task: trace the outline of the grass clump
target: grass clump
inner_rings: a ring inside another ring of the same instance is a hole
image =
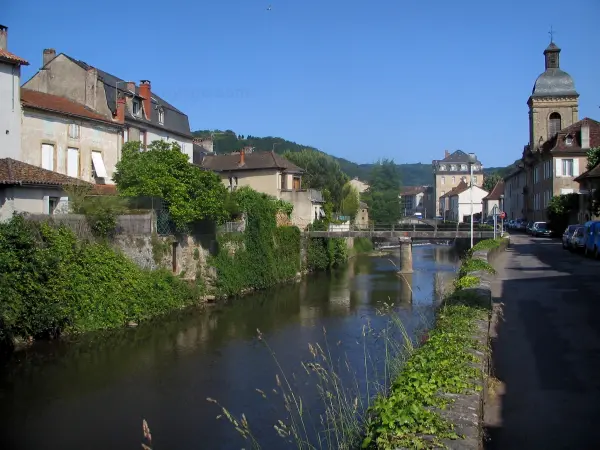
[[[491,274],[495,274],[496,272],[494,268],[486,261],[479,259],[467,258],[469,259],[464,260],[460,268],[459,272],[459,276],[463,277],[469,274],[469,273],[482,271]]]

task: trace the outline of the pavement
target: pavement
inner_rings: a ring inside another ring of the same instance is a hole
[[[544,238],[533,238],[526,235],[511,235],[511,246],[493,263],[499,273],[492,282],[492,294],[497,308],[501,310],[496,328],[492,332],[492,374],[500,383],[491,382],[485,408],[486,449],[600,449],[600,263],[562,249],[560,240]]]

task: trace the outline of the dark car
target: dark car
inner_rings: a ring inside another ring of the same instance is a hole
[[[535,222],[531,228],[531,232],[532,236],[536,237],[540,236],[545,237],[551,237],[552,233],[546,222]]]
[[[562,236],[562,243],[563,249],[570,249],[571,247],[571,243],[573,235],[575,232],[577,228],[581,227],[581,225],[577,224],[575,225],[569,225],[565,230]]]

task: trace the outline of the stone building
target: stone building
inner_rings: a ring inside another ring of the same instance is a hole
[[[94,112],[103,116],[108,120],[124,123],[121,139],[123,143],[130,141],[139,141],[145,146],[156,140],[179,143],[182,152],[188,156],[190,162],[193,162],[193,145],[188,116],[153,92],[150,81],[142,80],[139,85],[131,81],[126,81],[63,53],[57,54],[54,49],[44,49],[42,67],[23,87],[30,90],[66,98],[82,105]]]
[[[16,159],[20,158],[21,120],[21,107],[19,99],[21,66],[29,64],[26,60],[8,51],[8,28],[0,24],[0,157],[4,158],[8,157]]]
[[[586,152],[593,144],[599,123],[590,119],[578,120],[578,94],[571,76],[560,68],[560,48],[553,42],[544,50],[545,70],[536,80],[531,95],[528,100],[529,114],[529,143],[524,147],[521,168],[510,174],[505,180],[509,190],[523,183],[519,188],[523,197],[521,217],[528,220],[542,221],[547,219],[546,210],[552,197],[556,195],[578,192],[578,183],[574,181],[584,170],[587,162]],[[520,202],[511,194],[510,206]]]
[[[399,196],[401,209],[404,216],[412,216],[416,213],[421,213],[425,218],[427,213],[425,203],[427,186],[405,186],[401,188]]]
[[[520,162],[520,167],[518,167],[510,173],[504,179],[504,189],[505,193],[504,208],[506,214],[506,218],[514,220],[525,218],[525,211],[524,206],[525,198],[523,192],[526,185],[526,174]]]
[[[440,199],[447,193],[458,186],[462,181],[469,185],[471,181],[469,162],[469,155],[460,149],[452,153],[446,150],[444,159],[440,160],[435,160],[432,162],[433,170],[433,192],[435,212],[435,216],[440,216],[443,212],[440,208]],[[481,187],[483,184],[483,166],[477,159],[473,164],[473,185]]]

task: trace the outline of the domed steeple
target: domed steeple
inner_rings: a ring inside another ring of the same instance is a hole
[[[560,130],[578,121],[578,99],[579,95],[575,89],[574,81],[571,76],[560,68],[560,55],[561,49],[552,41],[553,33],[552,29],[550,33],[551,39],[549,46],[544,50],[545,64],[545,70],[536,80],[531,95],[528,100],[530,129],[529,147],[532,151],[538,148],[540,144],[554,136]]]
[[[544,50],[545,62],[545,71],[537,78],[532,91],[532,97],[579,96],[575,89],[574,82],[571,76],[560,69],[559,58],[561,49],[552,41],[549,46]]]

